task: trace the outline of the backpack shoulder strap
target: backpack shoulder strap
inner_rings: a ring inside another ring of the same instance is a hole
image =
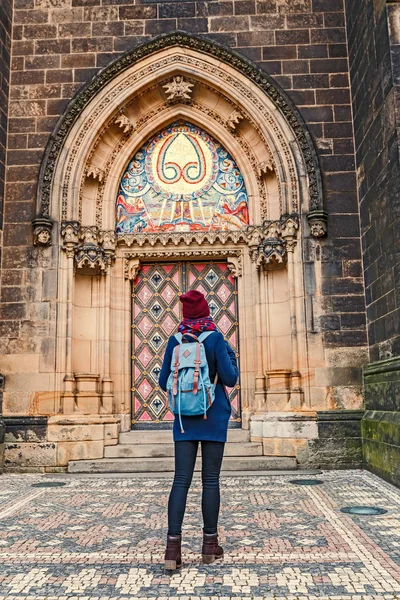
[[[175,334],[174,336],[177,340],[180,345],[182,342],[182,334],[180,333]]]
[[[199,342],[203,342],[206,338],[214,332],[214,330],[212,331],[207,331],[203,332],[199,335],[198,340]]]

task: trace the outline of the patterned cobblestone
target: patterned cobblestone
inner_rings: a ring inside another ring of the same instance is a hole
[[[170,482],[169,478],[56,478],[67,483],[64,487],[38,488],[31,484],[51,480],[35,475],[5,475],[0,478],[0,600],[79,599],[113,600],[131,598],[195,600],[221,598],[274,599],[391,599],[400,598],[400,490],[364,471],[330,471],[317,476],[325,482],[318,486],[296,486],[289,482],[294,476],[226,477],[222,483],[223,505],[220,522],[220,536],[226,552],[224,562],[206,566],[201,565],[199,553],[201,543],[200,482],[196,477],[190,494],[184,529],[184,566],[180,572],[171,575],[163,570],[163,555],[166,531],[166,506]],[[350,516],[339,511],[348,505],[371,505],[384,507],[388,513],[378,516]]]

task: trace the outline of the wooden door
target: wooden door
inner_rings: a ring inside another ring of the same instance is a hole
[[[135,280],[132,295],[132,382],[131,386],[132,402],[132,428],[159,428],[171,424],[174,418],[167,406],[166,395],[158,386],[158,378],[168,338],[176,332],[181,319],[181,305],[179,295],[191,289],[196,289],[204,293],[210,306],[211,313],[218,327],[239,357],[239,347],[237,299],[236,281],[229,272],[226,262],[188,262],[184,263],[144,264]],[[232,406],[232,423],[240,423],[240,388],[238,384],[229,392]]]

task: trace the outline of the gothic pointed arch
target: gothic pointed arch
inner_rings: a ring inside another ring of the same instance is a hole
[[[276,174],[279,198],[279,216],[296,213],[309,214],[310,224],[315,217],[324,220],[322,188],[317,156],[311,137],[299,113],[285,93],[273,79],[244,57],[212,41],[178,31],[156,38],[126,53],[101,71],[72,99],[65,113],[59,120],[49,141],[42,162],[37,193],[37,217],[34,223],[43,237],[36,236],[36,243],[49,243],[43,232],[51,219],[58,221],[75,221],[112,230],[113,206],[109,199],[115,196],[117,182],[134,151],[156,131],[178,119],[184,119],[214,134],[237,160],[249,192],[253,224],[272,217],[267,208],[269,191],[263,179],[272,171]],[[95,201],[83,202],[84,182],[88,178],[96,182]],[[151,110],[144,111],[143,104],[152,105]],[[207,93],[210,101],[204,101]]]

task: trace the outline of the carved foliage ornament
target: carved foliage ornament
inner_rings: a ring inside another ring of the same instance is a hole
[[[161,36],[136,48],[118,59],[96,77],[94,81],[90,82],[71,104],[64,117],[52,136],[52,140],[43,159],[38,188],[38,198],[40,198],[40,216],[49,215],[50,196],[53,176],[57,160],[68,134],[84,108],[106,85],[122,72],[145,57],[169,47],[176,46],[186,47],[214,57],[238,70],[261,89],[273,102],[285,117],[296,137],[303,155],[308,175],[310,195],[310,210],[321,210],[323,206],[321,181],[317,156],[310,136],[298,112],[292,105],[284,92],[278,89],[270,77],[260,69],[230,49],[224,48],[208,40],[187,34],[183,32],[176,32],[165,36]]]
[[[120,129],[122,129],[124,133],[129,133],[133,132],[134,128],[134,125],[130,120],[125,114],[121,114],[115,119],[114,123],[118,125]]]
[[[238,110],[234,110],[229,116],[225,124],[228,129],[232,131],[234,131],[241,120],[243,120],[244,116]]]
[[[202,245],[225,244],[229,243],[244,244],[249,247],[250,258],[257,268],[272,268],[276,266],[285,266],[287,259],[287,251],[294,251],[299,225],[298,214],[284,217],[277,221],[266,221],[260,226],[253,225],[245,227],[238,231],[212,231],[207,233],[197,232],[185,233],[181,232],[152,234],[126,234],[118,236],[118,243],[137,248],[136,252],[127,256],[131,258],[138,258],[138,252],[149,258],[178,257],[183,258],[191,256],[221,256],[221,250],[182,250],[173,248],[184,244],[188,246],[194,245],[198,246]],[[239,276],[241,272],[241,264],[228,260],[228,266],[234,276]],[[241,250],[235,251],[227,250],[227,256],[241,256]],[[170,250],[158,249],[150,252],[148,248],[156,246],[170,247]],[[126,266],[125,273],[126,278],[130,278],[127,273],[130,267]]]
[[[86,169],[86,176],[89,177],[93,177],[91,178],[96,179],[100,182],[104,181],[103,180],[105,175],[104,171],[100,168],[96,166],[92,165],[88,165]]]

